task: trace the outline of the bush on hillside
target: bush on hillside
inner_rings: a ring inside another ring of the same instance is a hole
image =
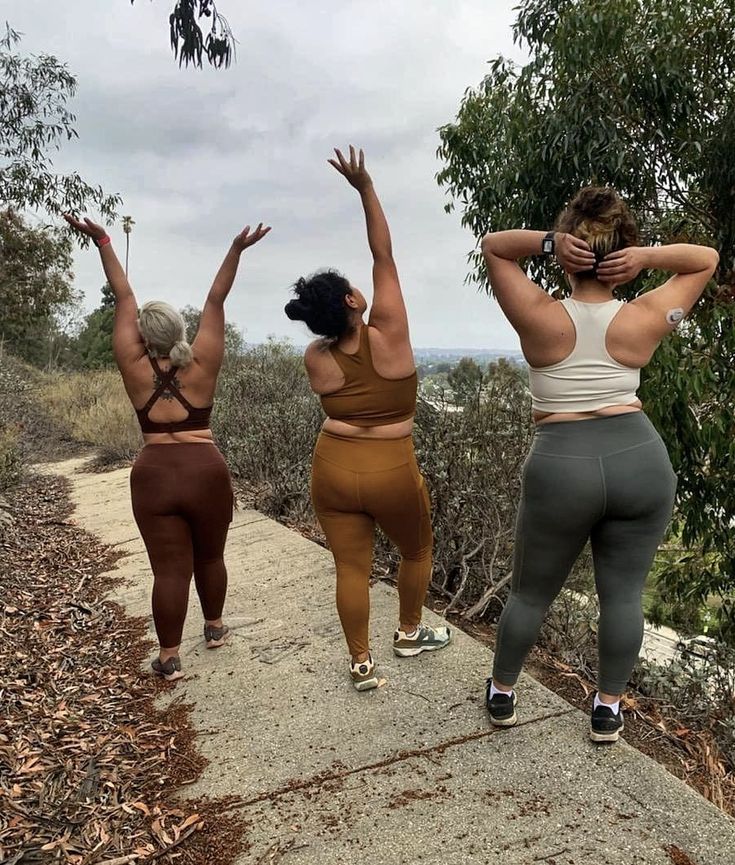
[[[142,438],[134,411],[125,392],[120,375],[116,370],[100,370],[91,372],[49,376],[48,383],[40,390],[39,397],[51,416],[75,440],[95,447],[98,451],[101,464],[132,460],[142,445]]]

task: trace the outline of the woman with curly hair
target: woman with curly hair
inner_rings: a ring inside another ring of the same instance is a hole
[[[422,608],[432,569],[432,534],[428,494],[415,459],[412,436],[418,380],[410,340],[407,314],[392,250],[388,224],[364,163],[364,155],[350,147],[349,160],[338,150],[330,163],[359,192],[366,219],[368,241],[373,257],[373,301],[366,324],[367,302],[360,290],[339,273],[329,270],[298,280],[294,287],[296,297],[284,308],[289,319],[302,320],[320,338],[310,344],[305,353],[305,363],[311,387],[320,398],[327,417],[315,447],[312,469],[311,499],[335,560],[337,607],[351,656],[350,673],[355,688],[360,691],[378,687],[376,669],[369,645],[369,587],[376,522],[402,553],[398,579],[400,620],[393,639],[393,653],[402,658],[445,647],[451,639],[448,627],[431,627],[421,622]]]
[[[526,656],[536,640],[545,615],[589,539],[600,606],[598,691],[592,707],[590,737],[597,742],[617,741],[624,724],[619,702],[639,653],[643,635],[642,592],[648,572],[671,517],[677,482],[661,437],[646,416],[637,395],[640,373],[660,343],[692,309],[718,265],[718,253],[712,248],[687,243],[653,247],[639,246],[637,226],[627,206],[612,188],[583,187],[558,218],[554,232],[511,230],[485,235],[481,245],[494,295],[520,339],[527,362],[536,432],[524,470],[517,525],[511,593],[499,622],[493,674],[487,683],[486,702],[492,724],[509,727],[516,723],[514,687]],[[557,301],[527,277],[516,261],[537,254],[557,256],[572,290],[569,297]],[[672,272],[667,282],[625,304],[613,292],[647,268]]]

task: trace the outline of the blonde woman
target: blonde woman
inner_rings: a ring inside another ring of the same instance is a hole
[[[616,741],[624,725],[619,703],[640,650],[643,630],[641,595],[646,577],[671,517],[677,482],[661,437],[646,416],[637,394],[640,374],[660,343],[692,309],[718,265],[718,252],[708,247],[689,244],[639,247],[637,227],[626,205],[611,188],[589,187],[581,189],[560,216],[553,232],[514,230],[488,234],[481,243],[495,297],[520,338],[529,371],[536,435],[525,467],[518,515],[512,590],[499,624],[493,675],[487,684],[486,702],[492,724],[511,727],[516,721],[514,685],[547,611],[585,544],[590,540],[600,606],[598,691],[592,707],[590,738],[597,742]],[[516,261],[535,254],[555,255],[566,274],[572,296],[556,301],[527,277]],[[672,276],[660,286],[625,304],[614,297],[614,287],[627,283],[647,268],[672,272]]]
[[[223,645],[229,631],[221,619],[228,580],[223,554],[234,502],[228,468],[215,444],[209,422],[217,379],[224,355],[224,303],[232,286],[242,253],[271,230],[260,225],[251,234],[249,225],[233,240],[206,299],[196,337],[189,346],[182,317],[171,305],[158,301],[145,303],[139,314],[136,299],[104,228],[85,218],[83,222],[66,215],[69,226],[90,237],[99,250],[104,272],[116,299],[112,349],[127,393],[138,416],[145,444],[131,471],[131,490],[134,515],[147,549],[154,578],[152,598],[153,617],[160,646],[158,657],[152,663],[153,672],[171,681],[183,676],[179,654],[192,571],[205,622],[204,637],[208,649]]]

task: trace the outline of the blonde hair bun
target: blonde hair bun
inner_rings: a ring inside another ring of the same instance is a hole
[[[139,328],[149,354],[153,357],[169,357],[173,365],[180,367],[185,367],[193,361],[193,354],[190,344],[186,341],[185,324],[182,316],[172,305],[162,301],[150,301],[143,305],[139,314]]]

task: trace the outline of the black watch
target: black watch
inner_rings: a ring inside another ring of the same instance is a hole
[[[549,231],[542,240],[541,249],[542,253],[547,256],[554,255],[555,249],[555,243],[554,239],[555,233],[554,231]]]

